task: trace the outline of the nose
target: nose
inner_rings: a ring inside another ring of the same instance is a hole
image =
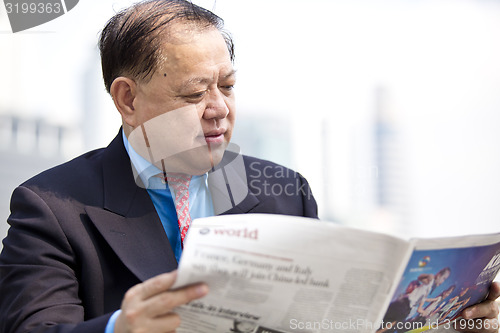
[[[207,120],[214,119],[221,119],[225,118],[228,114],[229,110],[226,104],[223,93],[217,88],[208,91],[207,102],[206,106],[204,111],[203,118]]]

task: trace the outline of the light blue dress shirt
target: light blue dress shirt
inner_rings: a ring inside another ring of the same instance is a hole
[[[179,262],[182,252],[182,246],[175,208],[174,199],[175,195],[165,182],[163,178],[156,175],[162,175],[162,171],[138,154],[129,143],[125,135],[122,130],[124,144],[131,161],[142,182],[146,187],[148,193],[160,218],[177,261]],[[208,186],[208,173],[200,176],[193,176],[190,182],[189,189],[189,211],[192,220],[203,217],[214,216],[214,211],[212,199]],[[105,333],[113,333],[116,320],[121,310],[117,310],[111,317],[106,327]]]

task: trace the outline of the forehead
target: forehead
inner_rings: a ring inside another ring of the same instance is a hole
[[[220,31],[215,28],[200,28],[194,27],[188,23],[187,25],[176,25],[174,29],[170,30],[167,37],[161,47],[160,71],[171,75],[174,73],[180,74],[210,68],[232,70],[232,65],[229,52],[225,41]]]

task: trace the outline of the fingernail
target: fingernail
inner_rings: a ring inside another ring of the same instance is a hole
[[[470,319],[470,318],[472,315],[472,310],[468,309],[466,310],[464,310],[462,314],[465,319]]]
[[[203,284],[196,287],[195,291],[198,296],[203,296],[207,294],[208,292],[208,286],[204,284]]]

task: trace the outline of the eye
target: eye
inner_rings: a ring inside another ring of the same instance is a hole
[[[220,86],[220,89],[224,91],[225,92],[230,92],[234,89],[234,85],[222,85],[224,86]]]
[[[191,100],[198,100],[204,97],[206,91],[201,91],[188,95],[184,96],[186,99]]]

